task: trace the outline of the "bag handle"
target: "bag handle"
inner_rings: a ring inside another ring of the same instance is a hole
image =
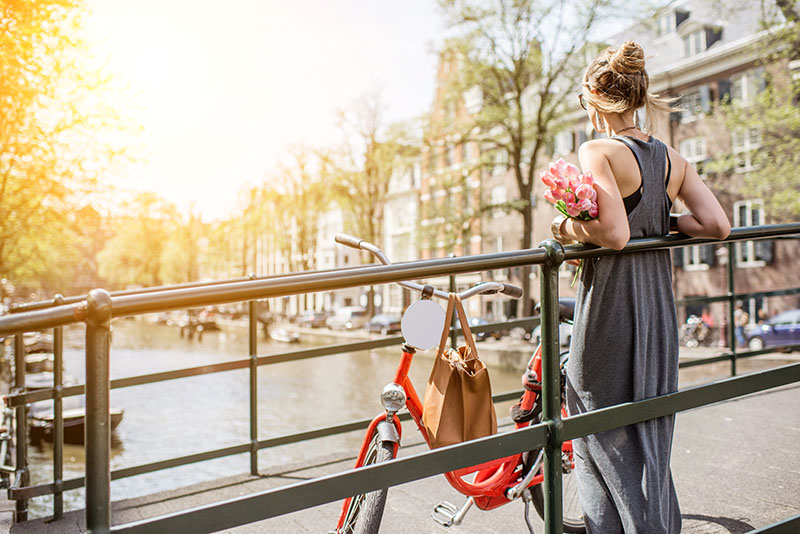
[[[448,303],[445,318],[445,324],[437,351],[436,358],[439,358],[444,352],[445,348],[454,310],[457,312],[461,328],[467,344],[470,350],[469,358],[464,359],[478,359],[478,352],[460,296],[455,293],[450,293],[448,297]]]
[[[445,316],[445,321],[443,331],[437,351],[436,358],[441,357],[444,351],[452,321],[456,295],[454,293],[450,293],[448,297],[448,303]]]
[[[469,324],[460,296],[455,293],[455,307],[459,317],[459,321],[461,325],[462,331],[468,346],[470,349],[470,354],[471,358],[465,358],[465,360],[470,359],[479,359],[477,349]]]

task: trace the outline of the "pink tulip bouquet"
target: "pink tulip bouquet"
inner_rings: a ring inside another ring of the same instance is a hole
[[[545,198],[567,217],[583,220],[591,220],[598,217],[597,193],[593,187],[594,181],[591,171],[582,174],[578,167],[559,158],[556,162],[551,162],[548,171],[543,172],[540,176],[543,183],[550,188],[544,192]]]
[[[545,198],[554,205],[563,215],[576,219],[589,221],[598,217],[597,193],[594,187],[594,179],[590,170],[582,174],[578,167],[559,158],[556,162],[551,162],[548,171],[543,172],[540,176],[543,183],[550,188],[544,192]],[[571,284],[573,287],[583,269],[583,259],[580,263]]]

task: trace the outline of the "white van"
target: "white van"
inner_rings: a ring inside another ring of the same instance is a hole
[[[346,306],[336,310],[333,316],[329,317],[326,322],[327,326],[334,330],[347,330],[358,329],[365,325],[368,320],[367,314],[367,310],[363,308],[354,306]]]

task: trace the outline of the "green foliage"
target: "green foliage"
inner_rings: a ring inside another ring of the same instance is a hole
[[[119,117],[106,103],[104,92],[110,82],[99,70],[86,63],[86,47],[81,38],[81,26],[84,10],[80,0],[12,1],[3,2],[0,14],[0,175],[0,275],[9,279],[17,286],[33,290],[61,286],[93,258],[76,258],[74,251],[82,251],[82,223],[70,213],[87,202],[86,195],[95,189],[99,175],[109,169],[118,152],[105,133],[119,130]]]
[[[742,135],[749,131],[760,132],[760,147],[752,153],[753,168],[744,174],[743,185],[737,193],[746,198],[759,198],[764,199],[768,223],[774,223],[800,220],[800,141],[800,79],[792,80],[787,65],[789,61],[798,59],[800,39],[800,24],[796,22],[780,26],[769,41],[759,45],[767,51],[761,62],[766,67],[768,74],[766,88],[753,103],[725,102],[716,111],[717,117],[732,135]],[[712,169],[728,173],[735,173],[737,156],[733,149],[720,155],[713,163]],[[784,13],[792,17],[791,2],[784,2]],[[794,10],[799,4],[794,2]]]
[[[122,206],[123,212],[113,219],[114,233],[98,256],[99,272],[107,281],[111,289],[120,289],[139,286],[156,286],[164,284],[164,258],[177,215],[174,206],[153,193],[139,193],[129,202]],[[168,282],[178,281],[174,279]]]

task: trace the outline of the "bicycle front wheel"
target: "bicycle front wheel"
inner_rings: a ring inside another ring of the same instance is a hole
[[[378,534],[389,488],[383,488],[373,492],[352,497],[342,526],[338,533],[342,534]],[[394,443],[381,441],[376,433],[373,437],[364,460],[364,466],[387,461],[392,459],[394,455]]]
[[[576,475],[574,469],[570,469],[569,472],[562,474],[562,506],[563,532],[571,534],[584,534],[586,530],[582,509],[578,500],[578,489]],[[544,496],[541,483],[531,488],[532,501],[536,510],[540,517],[544,518]]]

